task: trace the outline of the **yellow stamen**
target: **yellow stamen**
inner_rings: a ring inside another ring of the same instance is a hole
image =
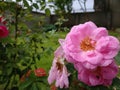
[[[80,48],[84,51],[94,50],[95,43],[93,44],[91,43],[91,39],[88,37],[87,37],[83,39],[80,44]]]

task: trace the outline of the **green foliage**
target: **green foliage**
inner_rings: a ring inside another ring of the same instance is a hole
[[[31,5],[37,9],[39,9],[39,7],[37,3],[33,3],[33,5]]]
[[[120,65],[120,51],[117,56],[116,55],[115,59],[118,65]]]
[[[57,26],[57,30],[60,31],[65,31],[69,30],[69,29],[65,27],[66,28],[62,27],[63,24],[68,21],[68,19],[66,19],[62,16],[63,17],[58,18],[55,24]]]
[[[33,15],[31,15],[30,11],[34,5],[35,8],[39,8],[35,5],[37,4],[33,4],[33,6],[29,6],[28,1],[24,0],[23,1],[24,5],[29,9],[24,9],[19,5],[16,3],[21,1],[22,0],[17,0],[17,2],[1,2],[0,9],[2,13],[6,18],[9,31],[10,32],[8,37],[4,39],[1,39],[0,46],[0,83],[4,89],[5,90],[14,90],[12,89],[18,90],[18,86],[21,90],[23,90],[30,87],[32,88],[28,90],[38,90],[42,87],[40,85],[39,87],[39,82],[43,82],[40,84],[44,86],[44,89],[49,87],[46,87],[47,84],[42,84],[44,81],[44,83],[48,83],[46,82],[45,82],[47,79],[43,77],[39,78],[35,77],[37,76],[32,77],[22,84],[21,82],[20,84],[20,80],[25,73],[30,69],[33,70],[41,66],[36,64],[41,61],[42,53],[46,51],[49,52],[51,49],[46,50],[51,46],[47,47],[44,47],[43,42],[44,41],[43,38],[48,38],[45,33],[43,35],[39,28],[39,30],[34,30],[35,28],[31,30],[27,24],[28,20],[34,20],[33,17]],[[40,19],[36,18],[38,19],[38,22],[36,23],[39,23]],[[35,25],[38,27],[40,26],[39,25]]]
[[[20,83],[20,85],[19,90],[41,90],[43,86],[44,88],[44,90],[48,90],[47,89],[49,90],[49,85],[47,83],[47,77],[46,76],[40,77],[36,77],[33,71],[30,75],[31,76],[26,77],[25,80]]]
[[[109,29],[109,34],[116,37],[119,37],[119,33],[115,31],[110,31]]]
[[[120,90],[120,79],[119,78],[115,78],[113,81],[112,87],[114,87],[111,89]]]
[[[51,0],[48,2],[53,2],[57,8],[58,9],[55,8],[56,13],[58,14],[62,14],[63,12],[63,14],[68,13],[70,13],[72,9],[71,5],[72,7],[72,0]]]
[[[57,29],[55,25],[51,24],[48,24],[44,25],[42,30],[45,32],[52,31],[52,30],[56,30]]]
[[[23,82],[21,82],[22,76],[29,70],[33,70],[39,67],[42,67],[46,69],[47,72],[50,68],[53,57],[53,53],[54,51],[58,46],[58,38],[63,37],[64,37],[66,33],[61,32],[59,33],[55,32],[56,27],[53,25],[48,25],[50,26],[45,25],[45,19],[42,15],[41,17],[35,16],[30,13],[30,9],[34,6],[35,8],[39,8],[36,5],[36,4],[29,6],[28,2],[24,0],[24,3],[27,8],[28,6],[28,9],[22,9],[22,7],[16,3],[14,2],[2,2],[0,7],[2,8],[1,10],[2,14],[6,17],[7,23],[7,24],[9,31],[10,32],[8,37],[0,40],[0,65],[0,85],[2,85],[1,88],[2,86],[4,90],[14,90],[12,89],[19,90],[17,89],[24,90],[49,90],[49,86],[47,84],[47,77],[43,77],[39,78],[32,74],[32,75]],[[44,1],[40,1],[40,3],[44,5]],[[49,10],[47,9],[46,13],[50,14],[49,13]],[[20,2],[22,0],[17,0],[17,2]],[[47,34],[46,32],[47,30]]]

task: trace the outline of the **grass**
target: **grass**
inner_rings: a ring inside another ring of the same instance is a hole
[[[119,28],[115,30],[109,30],[109,34],[116,37],[120,40],[120,29]]]

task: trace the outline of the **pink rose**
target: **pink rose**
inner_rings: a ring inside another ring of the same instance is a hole
[[[76,69],[78,72],[78,79],[86,84],[90,86],[102,85],[107,86],[111,85],[112,83],[113,78],[115,78],[118,72],[118,68],[116,64],[114,63],[116,62],[113,62],[107,66],[100,66],[96,68],[91,70],[92,69],[88,69],[84,68],[82,64],[81,63],[77,63],[74,65]]]
[[[108,37],[104,37],[100,38],[96,44],[96,50],[103,54],[104,58],[108,59],[111,58],[115,57],[117,54],[119,50],[120,46],[118,39],[114,38],[116,37],[110,36],[106,36]]]
[[[72,27],[71,31],[68,33],[65,39],[59,39],[60,46],[55,52],[55,57],[53,63],[53,64],[49,73],[48,81],[50,84],[54,81],[56,80],[56,86],[61,88],[66,87],[68,87],[69,84],[68,79],[69,73],[68,75],[67,68],[65,67],[64,60],[65,60],[68,62],[73,64],[75,68],[78,72],[78,79],[86,84],[90,86],[102,85],[106,86],[111,85],[113,78],[115,78],[118,72],[118,68],[115,62],[114,57],[116,56],[120,49],[120,44],[117,38],[108,35],[108,30],[107,32],[106,28],[101,27],[97,27],[93,22],[87,22],[84,24],[77,25],[73,27]]]
[[[0,26],[0,38],[4,38],[4,37],[8,36],[9,32],[5,26]]]
[[[104,59],[104,63],[109,62],[108,60],[112,59],[113,61],[112,57],[113,59],[117,54],[120,48],[120,44],[117,38],[113,37],[108,35],[108,30],[107,32],[106,28],[101,27],[97,27],[93,22],[87,22],[84,24],[77,25],[73,27],[72,27],[71,31],[68,33],[65,39],[62,43],[61,45],[65,54],[65,56],[67,61],[73,63],[77,62],[84,63],[84,67],[93,69],[102,64],[102,63]]]

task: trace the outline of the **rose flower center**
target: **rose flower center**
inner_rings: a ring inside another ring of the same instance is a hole
[[[57,68],[60,72],[62,71],[63,67],[63,66],[60,62],[56,62]]]
[[[96,41],[92,42],[92,40],[88,37],[87,37],[83,39],[80,44],[80,48],[84,51],[94,50],[95,42]]]

